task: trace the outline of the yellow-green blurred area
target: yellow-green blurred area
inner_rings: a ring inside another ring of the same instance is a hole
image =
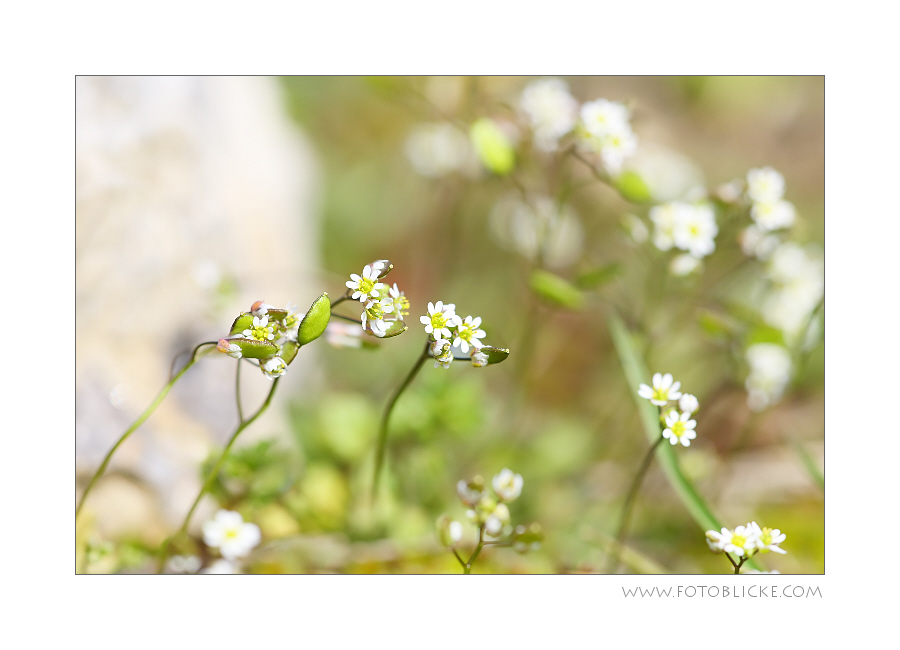
[[[263,542],[242,564],[247,573],[460,573],[459,563],[437,540],[434,523],[444,513],[464,524],[465,538],[457,547],[468,558],[477,534],[456,494],[457,481],[510,468],[525,479],[521,496],[509,504],[512,525],[540,522],[546,537],[540,549],[521,555],[508,548],[485,548],[472,573],[603,573],[629,485],[650,445],[641,423],[636,396],[610,335],[610,317],[620,317],[649,373],[671,373],[700,402],[695,441],[672,449],[680,469],[723,526],[733,528],[751,521],[786,532],[785,555],[761,555],[758,568],[789,573],[824,573],[824,306],[818,305],[797,341],[765,322],[757,307],[766,264],[743,253],[738,238],[751,221],[746,207],[718,207],[715,249],[697,272],[679,277],[668,270],[674,254],[627,232],[631,214],[652,231],[649,210],[664,197],[669,166],[709,193],[755,168],[771,166],[785,176],[785,198],[796,206],[796,221],[780,238],[804,246],[824,247],[824,79],[819,77],[563,77],[578,103],[604,98],[628,104],[639,147],[652,152],[634,194],[615,190],[575,156],[541,152],[531,145],[518,105],[530,77],[292,77],[280,79],[287,113],[311,141],[320,165],[320,290],[339,297],[349,276],[376,259],[389,258],[395,268],[384,281],[397,284],[410,299],[409,331],[369,349],[333,348],[323,338],[315,342],[322,371],[302,394],[279,393],[275,400],[289,405],[288,432],[237,446],[211,493],[220,507],[238,511],[261,528]],[[702,528],[654,461],[639,489],[619,573],[731,573],[727,559],[709,552]],[[512,350],[506,362],[478,369],[461,360],[444,370],[429,361],[400,398],[390,420],[386,465],[374,504],[369,499],[378,423],[389,397],[415,363],[427,336],[419,320],[429,302],[455,303],[458,316],[481,316],[487,344]],[[408,156],[408,137],[421,124],[447,123],[469,138],[469,126],[482,117],[513,125],[514,167],[505,176],[479,170],[426,177],[416,171]],[[572,245],[552,264],[531,258],[502,230],[497,205],[526,196],[547,196],[570,209],[578,226]],[[748,408],[746,348],[757,341],[781,344],[791,352],[791,379],[780,398],[759,412]],[[154,545],[126,538],[92,545],[81,568],[96,572],[142,570]],[[198,536],[175,549],[207,560],[214,556]],[[347,301],[334,312],[359,318],[361,303]]]

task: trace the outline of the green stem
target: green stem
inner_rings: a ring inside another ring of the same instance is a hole
[[[451,549],[454,555],[465,571],[466,568],[466,563],[461,557],[455,548]]]
[[[479,541],[472,555],[469,560],[465,565],[464,570],[464,574],[468,575],[471,571],[472,566],[480,553],[485,544],[483,538],[484,528],[483,524],[479,529]]]
[[[235,388],[236,392],[236,401],[237,409],[239,417],[239,422],[243,422],[243,414],[240,390],[240,385],[241,363],[240,360],[237,364],[236,375],[236,384]]]
[[[228,442],[224,450],[207,476],[201,489],[178,531],[166,540],[160,552],[157,564],[157,573],[161,573],[168,553],[168,548],[173,540],[186,532],[193,514],[201,499],[210,488],[230,450],[240,433],[256,420],[269,406],[276,390],[280,378],[275,378],[264,404],[249,418],[242,420]]]
[[[619,528],[608,567],[607,573],[615,573],[618,569],[620,554],[626,535],[636,496],[644,477],[658,447],[665,439],[660,435],[656,442],[650,447],[642,462],[640,467],[633,480],[624,504]]]
[[[385,455],[389,420],[392,411],[399,397],[410,384],[417,374],[425,361],[429,356],[430,339],[425,342],[425,347],[401,385],[396,389],[385,407],[380,423],[377,443],[375,468],[371,492],[371,502],[374,502],[375,494]]]
[[[216,345],[218,342],[204,342],[195,347],[192,353],[190,361],[168,382],[149,406],[122,435],[106,455],[100,466],[91,479],[84,492],[75,512],[76,521],[92,488],[104,473],[113,455],[120,445],[142,424],[146,421],[166,396],[176,382],[197,360],[197,353],[200,348],[207,345]]]

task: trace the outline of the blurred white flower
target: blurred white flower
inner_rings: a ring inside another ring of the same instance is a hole
[[[178,574],[194,574],[200,569],[202,564],[200,559],[195,556],[189,556],[177,555],[170,558],[166,564],[166,570],[171,573]]]
[[[532,261],[536,260],[539,252],[543,252],[544,264],[550,268],[558,268],[570,265],[579,259],[583,245],[583,229],[576,213],[567,205],[561,208],[556,201],[546,196],[535,195],[526,202],[515,196],[508,196],[495,205],[490,216],[491,231],[496,241],[504,248],[518,253]]]
[[[777,235],[771,234],[765,232],[755,225],[751,225],[744,229],[739,236],[739,241],[742,251],[749,257],[755,257],[761,260],[765,260],[769,258],[781,242]]]
[[[510,522],[510,514],[507,506],[503,503],[499,503],[486,518],[484,524],[486,536],[494,538],[499,537],[503,531],[504,526]]]
[[[348,323],[339,322],[335,320],[331,320],[328,324],[325,331],[325,338],[328,344],[336,348],[360,348],[362,345],[362,331],[357,327]]]
[[[483,338],[487,335],[483,330],[479,329],[482,321],[480,317],[473,318],[470,314],[457,327],[456,337],[453,342],[453,346],[461,349],[463,353],[468,353],[470,345],[475,349],[481,348],[483,344],[479,339]]]
[[[679,442],[685,447],[690,446],[690,440],[696,438],[696,432],[694,431],[697,421],[690,419],[690,412],[679,413],[676,409],[668,412],[665,419],[666,427],[662,433],[663,437],[669,440],[673,446]]]
[[[750,523],[750,527],[753,531],[756,537],[757,550],[761,553],[775,552],[781,554],[786,554],[785,550],[781,549],[778,545],[786,539],[786,535],[778,529],[762,528],[754,521]]]
[[[702,172],[691,160],[682,154],[657,144],[642,144],[626,162],[623,169],[632,171],[639,176],[649,191],[653,201],[659,203],[685,198],[693,188],[706,185]]]
[[[463,504],[472,507],[476,506],[481,501],[483,494],[481,487],[481,480],[480,478],[470,483],[461,479],[457,484],[457,494]]]
[[[755,411],[761,411],[780,398],[790,378],[791,372],[791,360],[788,351],[782,346],[771,343],[759,343],[750,346],[746,352],[746,358],[750,368],[750,372],[745,382],[745,386],[748,392],[748,406]]]
[[[416,171],[426,177],[436,178],[457,171],[462,171],[471,166],[474,156],[467,134],[450,123],[435,123],[415,126],[406,140],[405,149],[406,155]]]
[[[783,176],[771,167],[750,169],[747,175],[747,196],[754,202],[772,202],[777,201],[783,197],[785,184]]]
[[[441,542],[444,546],[451,547],[461,540],[463,536],[463,528],[460,522],[451,519],[447,516],[443,515],[438,520],[436,525],[439,538]]]
[[[675,231],[682,220],[681,214],[690,207],[686,204],[679,202],[671,202],[655,206],[649,210],[649,218],[654,225],[653,243],[659,250],[664,251],[671,249],[674,244]]]
[[[762,231],[767,232],[789,227],[794,223],[795,217],[795,208],[792,203],[782,200],[767,202],[755,202],[751,208],[750,216],[755,223]]]
[[[639,387],[638,393],[640,397],[650,400],[652,404],[660,406],[665,406],[669,400],[678,400],[681,396],[679,389],[681,385],[680,381],[673,383],[673,376],[669,373],[664,374],[659,373],[655,373],[652,378],[652,387],[642,383]]]
[[[679,408],[682,412],[690,414],[696,412],[699,408],[699,401],[693,394],[683,394],[679,401]]]
[[[522,476],[513,472],[509,468],[504,468],[501,472],[493,477],[492,484],[495,492],[500,499],[504,501],[511,501],[516,499],[521,493],[523,485],[523,480]]]
[[[706,540],[710,550],[714,553],[719,553],[723,552],[722,534],[714,530],[707,530],[705,534]]]
[[[683,204],[676,212],[676,216],[673,234],[673,239],[675,246],[688,252],[699,259],[713,252],[715,248],[715,238],[718,233],[714,212],[711,206],[707,204]]]
[[[225,560],[233,560],[247,555],[261,540],[260,528],[254,523],[245,523],[239,512],[219,510],[212,519],[203,524],[203,538],[207,546],[218,549]]]
[[[559,79],[542,79],[531,83],[523,90],[520,100],[520,108],[527,118],[534,133],[534,142],[538,149],[545,151],[553,151],[557,146],[559,138],[573,129],[577,120],[578,103],[569,93],[567,84]]]
[[[622,219],[622,226],[635,244],[642,244],[649,238],[649,232],[643,221],[638,216],[628,213]]]
[[[669,265],[669,272],[676,276],[685,276],[698,270],[702,265],[701,260],[691,254],[683,253],[672,258]]]
[[[221,559],[221,558],[214,561],[212,564],[200,571],[201,574],[219,574],[230,575],[239,573],[236,566],[233,562],[226,559]]]
[[[767,275],[774,285],[763,300],[762,313],[766,322],[784,331],[791,340],[806,330],[810,315],[824,295],[824,277],[823,264],[819,250],[805,249],[793,242],[786,242],[777,247],[768,260]]]
[[[612,174],[618,174],[621,170],[624,160],[637,150],[637,139],[630,127],[630,112],[626,106],[620,103],[602,99],[583,104],[580,113],[583,139],[587,146],[600,155],[605,168]]]
[[[353,290],[351,298],[359,301],[363,303],[370,299],[378,299],[385,284],[378,282],[379,272],[373,266],[367,265],[363,268],[362,276],[355,274],[351,274],[350,280],[345,283],[348,288]]]

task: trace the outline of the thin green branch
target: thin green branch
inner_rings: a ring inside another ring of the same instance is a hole
[[[104,473],[112,457],[121,444],[138,428],[145,422],[160,404],[177,381],[197,361],[197,354],[201,347],[211,345],[216,345],[218,342],[204,342],[195,347],[191,355],[190,361],[167,383],[149,406],[122,435],[109,451],[88,484],[76,509],[75,518],[77,519],[91,490],[99,479]]]

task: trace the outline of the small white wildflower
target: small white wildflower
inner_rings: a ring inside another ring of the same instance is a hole
[[[749,524],[746,526],[737,526],[733,532],[724,527],[721,529],[720,544],[724,552],[733,553],[742,557],[748,557],[757,551],[757,538],[754,531]]]
[[[443,514],[437,521],[436,527],[439,539],[444,546],[451,547],[461,540],[463,535],[463,528],[461,523],[452,519]]]
[[[262,317],[254,316],[251,327],[243,331],[244,338],[260,341],[270,341],[274,339],[273,326],[268,324],[268,316],[264,315]]]
[[[504,501],[511,501],[516,499],[521,493],[523,485],[523,480],[522,476],[513,472],[509,468],[504,468],[501,472],[493,477],[492,484],[494,490],[499,498]]]
[[[362,329],[366,330],[367,324],[372,333],[379,337],[383,337],[386,333],[390,326],[385,320],[386,314],[391,314],[394,310],[393,299],[389,296],[378,300],[371,300],[365,306],[365,310],[361,315],[361,321]]]
[[[456,327],[463,322],[455,313],[455,304],[449,303],[445,305],[441,300],[434,303],[429,302],[427,308],[427,315],[420,316],[420,322],[425,325],[425,332],[431,334],[433,339],[451,339],[452,334],[449,327]]]
[[[713,252],[715,248],[715,238],[718,233],[714,212],[711,206],[707,204],[694,205],[686,204],[677,211],[677,218],[673,234],[673,240],[676,247],[687,251],[696,258],[701,258]]]
[[[669,373],[664,374],[659,373],[655,373],[652,378],[652,388],[645,384],[640,384],[638,392],[639,396],[649,400],[653,405],[666,406],[669,400],[678,400],[681,396],[679,389],[681,385],[680,381],[673,383],[673,376]]]
[[[578,107],[578,103],[569,93],[567,84],[559,79],[543,79],[532,82],[523,90],[520,100],[520,108],[527,118],[534,132],[534,143],[541,151],[553,151],[557,146],[559,138],[569,132],[575,126]]]
[[[258,545],[261,539],[260,529],[256,524],[244,522],[243,518],[238,512],[223,510],[218,510],[213,519],[203,523],[203,538],[207,546],[217,548],[223,557],[227,560],[232,560],[248,555],[253,548]]]
[[[389,288],[389,294],[393,301],[393,304],[395,308],[394,315],[402,321],[404,320],[404,316],[409,314],[410,304],[409,300],[406,297],[404,292],[399,289],[396,283],[394,283],[393,287]]]
[[[722,553],[723,549],[722,534],[714,530],[706,530],[705,537],[710,550],[714,553]]]
[[[217,346],[217,350],[239,360],[242,356],[242,351],[240,347],[226,339],[219,339]]]
[[[696,421],[691,419],[689,412],[680,413],[676,410],[672,410],[667,413],[665,421],[666,426],[662,434],[673,446],[679,442],[686,447],[690,446],[690,440],[696,438]]]
[[[684,253],[674,256],[669,264],[669,272],[676,276],[681,277],[691,274],[702,266],[701,260],[694,256],[688,253]]]
[[[742,251],[749,257],[755,257],[761,260],[767,260],[781,243],[777,235],[767,233],[754,224],[744,229],[739,236],[739,241]]]
[[[602,99],[583,104],[581,111],[582,135],[590,148],[599,153],[605,168],[614,175],[619,172],[625,159],[633,154],[637,148],[637,138],[633,133],[629,124],[630,112],[623,104]]]
[[[480,317],[473,318],[470,314],[457,326],[457,335],[453,342],[454,347],[460,348],[463,353],[468,353],[470,344],[475,349],[481,348],[483,344],[479,339],[483,338],[487,335],[483,330],[479,329],[482,321]]]
[[[690,209],[690,205],[680,202],[670,202],[655,206],[649,210],[649,217],[654,226],[653,243],[660,251],[668,251],[675,243],[675,233],[681,222],[685,220],[684,213]]]
[[[769,202],[776,201],[782,198],[785,184],[783,176],[771,167],[750,169],[747,175],[747,195],[753,202]]]
[[[384,288],[384,283],[378,282],[379,271],[367,264],[363,269],[362,276],[355,274],[351,274],[351,279],[345,283],[348,288],[353,290],[351,299],[358,300],[363,303],[370,299],[379,299],[381,290]]]
[[[679,401],[679,409],[684,413],[691,414],[696,412],[699,408],[699,401],[693,394],[683,394]]]
[[[751,370],[744,384],[748,392],[748,406],[755,411],[761,411],[780,398],[791,376],[791,361],[789,351],[782,346],[771,343],[759,343],[750,346],[746,352],[746,358]]]
[[[507,506],[503,503],[499,503],[485,519],[484,526],[486,536],[496,538],[500,536],[505,525],[509,523],[510,519],[510,514]]]
[[[457,484],[457,494],[463,504],[472,507],[476,506],[481,500],[483,496],[483,490],[479,488],[480,483],[476,482],[471,483],[461,479]]]
[[[762,528],[754,521],[750,523],[750,527],[753,531],[756,537],[757,550],[761,553],[773,552],[786,555],[786,551],[777,546],[786,539],[786,535],[778,529]]]
[[[285,374],[287,370],[287,365],[283,358],[277,356],[269,359],[264,362],[260,362],[260,366],[264,374],[269,380],[273,380]]]
[[[226,559],[220,559],[222,558],[216,560],[210,565],[199,572],[202,574],[231,575],[239,573],[236,566],[233,562]]]
[[[796,210],[792,203],[782,200],[767,202],[757,202],[752,205],[750,215],[754,222],[762,231],[767,232],[790,227],[795,221]]]
[[[473,367],[483,367],[488,365],[489,359],[488,355],[486,353],[479,351],[472,353],[471,360]]]

